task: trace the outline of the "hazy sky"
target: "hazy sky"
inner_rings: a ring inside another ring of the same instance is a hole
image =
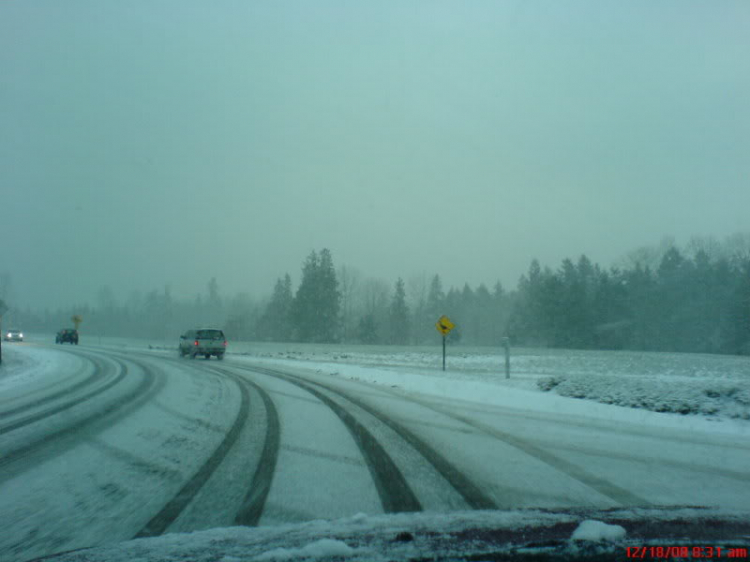
[[[223,293],[270,293],[275,278],[289,271],[297,284],[303,259],[312,249],[331,248],[335,262],[387,280],[440,272],[447,286],[500,281],[513,288],[533,257],[550,266],[583,253],[606,267],[629,251],[672,234],[682,243],[693,234],[722,236],[749,228],[750,204],[750,1],[539,1],[358,1],[4,0],[0,8],[0,272],[10,273],[19,303],[40,306],[95,302],[98,289],[109,284],[119,298],[170,284],[176,297],[193,297],[215,275]]]

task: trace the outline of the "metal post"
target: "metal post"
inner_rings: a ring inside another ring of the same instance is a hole
[[[443,371],[447,370],[446,369],[446,336],[444,335],[442,336],[443,342],[442,341],[443,357]]]
[[[503,337],[503,343],[505,351],[505,369],[506,379],[510,379],[510,350],[509,337]]]

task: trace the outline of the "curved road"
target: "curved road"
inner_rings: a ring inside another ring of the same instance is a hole
[[[648,428],[541,413],[521,413],[514,410],[406,394],[390,388],[323,375],[312,370],[279,368],[229,356],[223,362],[179,359],[176,354],[25,344],[52,366],[39,376],[20,378],[18,385],[4,385],[0,400],[0,561],[21,561],[73,549],[162,534],[235,525],[260,525],[377,513],[487,509],[699,505],[746,509],[750,498],[750,445],[737,437]]]

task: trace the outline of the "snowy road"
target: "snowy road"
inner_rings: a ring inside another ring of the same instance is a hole
[[[27,343],[9,350],[0,381],[0,530],[0,561],[21,561],[57,552],[140,537],[234,525],[266,526],[289,522],[395,512],[494,509],[692,505],[747,509],[750,501],[750,442],[741,434],[657,426],[544,410],[525,410],[440,397],[333,376],[300,362],[298,367],[229,355],[225,361],[177,359],[176,353],[111,349],[91,346],[65,347]]]

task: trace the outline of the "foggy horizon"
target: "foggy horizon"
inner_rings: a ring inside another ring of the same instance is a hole
[[[408,285],[421,280],[427,286],[435,275],[440,276],[446,294],[450,289],[460,290],[467,284],[473,291],[483,284],[491,292],[496,282],[500,282],[505,293],[517,290],[519,280],[527,274],[532,261],[538,261],[542,269],[558,270],[563,260],[569,259],[576,262],[582,255],[604,270],[633,267],[637,264],[655,270],[664,253],[673,246],[690,257],[697,247],[707,250],[712,260],[719,258],[731,259],[735,255],[750,255],[750,231],[732,233],[722,240],[711,237],[694,236],[684,243],[666,235],[657,243],[636,248],[609,262],[600,262],[583,253],[572,252],[564,256],[556,263],[547,263],[530,256],[526,267],[512,283],[506,283],[501,278],[490,280],[448,282],[440,271],[414,273],[410,275],[398,275],[392,279],[362,270],[349,264],[338,263],[334,254],[333,256],[338,276],[343,266],[351,274],[356,276],[356,282],[360,285],[367,280],[384,281],[391,290],[399,277]],[[105,283],[97,288],[85,298],[68,302],[33,306],[27,302],[16,308],[28,308],[37,313],[45,309],[54,310],[87,306],[97,310],[99,295],[104,290],[113,297],[116,304],[124,305],[135,297],[142,299],[147,293],[168,291],[173,299],[187,301],[205,297],[208,292],[208,286],[212,279],[216,280],[221,298],[229,300],[240,297],[248,297],[259,304],[271,296],[274,283],[288,274],[294,289],[299,287],[304,257],[296,267],[279,273],[265,289],[255,293],[242,289],[232,292],[225,290],[221,279],[213,275],[192,292],[176,292],[174,284],[168,281],[157,286],[125,288],[123,292],[115,291],[112,283]],[[0,271],[3,282],[12,297],[17,291],[12,276],[8,271]],[[321,248],[310,250],[317,253]]]
[[[194,299],[214,276],[223,295],[269,296],[276,279],[288,273],[297,286],[303,261],[311,251],[330,248],[335,263],[387,281],[440,274],[445,288],[500,283],[513,290],[533,258],[552,269],[582,254],[607,269],[641,247],[656,247],[667,236],[682,248],[695,236],[722,239],[747,230],[750,139],[749,6],[746,2],[581,2],[373,3],[352,5],[334,0],[285,7],[271,4],[228,2],[212,7],[195,2],[106,4],[82,0],[63,4],[47,1],[0,4],[0,165],[3,170],[0,207],[4,235],[0,273],[10,276],[13,303],[33,310],[96,303],[97,291],[108,285],[121,303],[134,291],[146,292],[169,285],[175,298]]]

